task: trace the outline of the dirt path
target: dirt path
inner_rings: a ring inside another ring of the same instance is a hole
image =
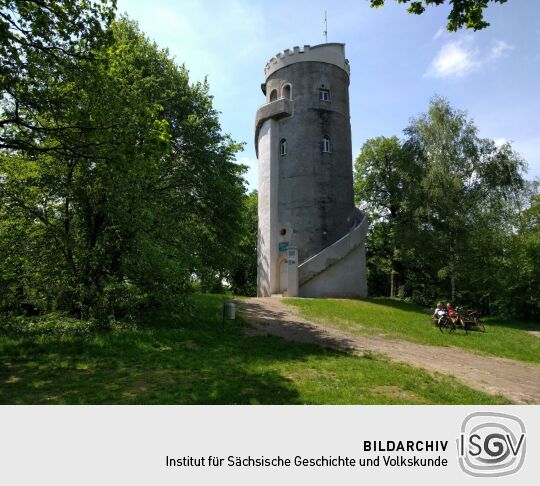
[[[249,332],[255,334],[269,334],[300,342],[312,343],[360,355],[367,351],[371,351],[383,354],[395,361],[403,362],[432,371],[452,375],[469,386],[493,394],[500,394],[517,403],[529,403],[540,404],[540,365],[495,357],[481,356],[456,347],[442,347],[419,344],[401,340],[372,336],[354,336],[327,325],[310,322],[300,317],[296,308],[283,304],[279,298],[253,298],[240,301],[241,313],[245,320],[254,326]]]

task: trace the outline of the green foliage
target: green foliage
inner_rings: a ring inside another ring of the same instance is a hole
[[[540,194],[537,186],[532,186],[531,190],[530,201],[524,210],[520,212],[517,230],[508,237],[506,243],[506,257],[504,261],[504,272],[501,279],[501,284],[505,290],[497,302],[498,307],[508,315],[521,315],[532,320],[538,320],[540,316]]]
[[[502,4],[507,2],[507,0],[448,0],[410,0],[395,0],[401,4],[409,4],[407,11],[411,14],[421,15],[428,6],[439,6],[447,3],[451,3],[451,10],[448,16],[447,30],[454,32],[463,27],[477,31],[485,28],[490,25],[484,18],[484,11],[490,2]],[[371,6],[376,8],[384,6],[386,0],[371,0]]]
[[[31,302],[42,310],[61,309],[78,316],[93,316],[103,321],[115,316],[133,315],[134,308],[146,304],[169,304],[182,308],[191,289],[194,276],[224,272],[230,265],[236,250],[235,239],[241,224],[244,168],[233,161],[240,146],[222,133],[207,83],[190,84],[186,67],[176,65],[167,52],[148,40],[131,20],[121,19],[110,24],[96,43],[84,42],[88,55],[71,55],[61,77],[49,72],[40,89],[51,96],[33,112],[41,127],[37,132],[15,123],[0,125],[0,133],[4,140],[31,140],[30,144],[17,143],[0,153],[0,286],[4,307],[15,312],[20,302]],[[9,97],[1,104],[6,114],[14,105]],[[36,69],[46,69],[46,59],[37,56]],[[89,9],[81,18],[95,14],[87,2],[81,2]],[[62,40],[61,27],[53,25]]]
[[[408,137],[407,142],[413,146],[423,161],[425,168],[422,184],[422,203],[418,210],[420,226],[430,231],[423,231],[423,240],[431,240],[433,269],[440,278],[449,280],[451,287],[451,300],[456,300],[455,290],[457,286],[470,292],[476,290],[487,290],[489,276],[486,272],[496,271],[496,265],[484,258],[495,253],[500,244],[492,237],[510,229],[508,205],[523,187],[522,173],[525,167],[523,160],[506,144],[498,149],[492,140],[479,138],[473,122],[468,120],[465,113],[451,108],[446,100],[434,97],[427,113],[413,120],[404,132]]]
[[[436,375],[406,365],[391,363],[373,354],[359,358],[309,345],[267,336],[248,336],[241,321],[227,322],[226,332],[221,331],[221,308],[224,296],[194,295],[193,312],[176,315],[169,311],[148,313],[142,325],[123,328],[115,326],[107,333],[83,326],[80,322],[66,323],[66,317],[49,318],[48,324],[21,318],[19,325],[4,333],[0,319],[0,404],[255,404],[404,404],[493,404],[508,403],[504,398],[487,395],[460,384],[453,378]],[[31,327],[33,332],[15,332]]]
[[[454,109],[443,98],[433,98],[427,112],[412,120],[405,130],[406,140],[379,138],[367,141],[355,164],[356,198],[364,204],[372,221],[367,243],[369,289],[372,295],[387,295],[391,274],[396,278],[399,296],[426,305],[433,305],[436,300],[455,301],[473,306],[480,306],[485,313],[508,311],[508,276],[512,241],[518,219],[519,203],[526,185],[523,179],[525,163],[508,143],[498,148],[492,140],[480,138],[475,126],[465,113]]]
[[[93,57],[92,51],[109,42],[108,27],[114,18],[116,1],[84,0],[0,0],[0,91],[2,98],[0,109],[0,148],[19,149],[46,152],[53,151],[52,147],[41,143],[50,132],[60,132],[73,129],[74,119],[67,125],[50,125],[42,117],[44,111],[57,110],[63,107],[64,93],[53,88],[52,84],[72,75],[82,67],[79,61]],[[76,126],[80,130],[87,128],[83,122]],[[77,85],[72,85],[71,90],[76,90]]]
[[[415,236],[410,234],[414,227],[414,209],[418,204],[421,196],[420,183],[423,169],[409,146],[402,146],[397,138],[378,137],[368,140],[363,146],[361,152],[355,163],[354,187],[357,203],[361,203],[370,215],[371,223],[367,244],[368,274],[370,292],[389,294],[390,276],[394,275],[394,282],[398,274],[402,273],[402,251],[409,240]],[[395,286],[390,292],[395,291]]]
[[[258,192],[253,190],[250,194],[245,196],[243,200],[242,217],[242,225],[238,250],[230,271],[230,276],[231,290],[236,294],[240,295],[255,296],[257,292],[257,246],[258,224]]]

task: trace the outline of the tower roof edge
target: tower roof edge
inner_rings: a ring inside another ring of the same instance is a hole
[[[265,67],[265,79],[278,70],[289,65],[299,62],[322,62],[332,64],[342,69],[350,76],[350,68],[348,60],[345,57],[345,43],[325,43],[313,46],[305,45],[301,48],[297,45],[292,49],[286,49],[269,60]]]

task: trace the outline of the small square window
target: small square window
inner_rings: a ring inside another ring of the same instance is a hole
[[[330,101],[330,90],[321,88],[320,90],[319,88],[319,100],[322,101]]]

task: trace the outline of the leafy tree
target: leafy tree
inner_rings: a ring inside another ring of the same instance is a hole
[[[46,146],[40,142],[51,132],[86,128],[82,125],[54,125],[41,116],[44,110],[61,109],[65,104],[60,92],[50,89],[52,81],[61,79],[84,66],[78,61],[92,57],[92,50],[108,41],[107,33],[109,24],[114,19],[115,1],[59,0],[48,1],[38,0],[0,0],[0,93],[2,101],[0,105],[0,148],[50,151],[58,151],[58,146]]]
[[[530,198],[528,206],[519,213],[519,218],[509,242],[506,247],[503,271],[500,281],[504,291],[500,293],[497,304],[499,312],[509,315],[520,315],[532,320],[538,320],[540,316],[540,192],[537,184],[531,184],[527,191]]]
[[[367,247],[370,289],[382,291],[390,281],[390,297],[397,296],[398,276],[402,271],[402,257],[404,248],[414,226],[415,210],[419,203],[419,186],[423,167],[418,165],[409,147],[401,145],[397,137],[378,137],[365,142],[355,164],[355,189],[356,199],[370,214],[372,223]],[[379,270],[384,268],[383,273],[389,273],[390,278],[376,275]]]
[[[515,237],[519,211],[525,185],[523,178],[525,163],[508,143],[498,148],[493,141],[479,137],[477,128],[464,112],[453,109],[445,99],[436,97],[431,100],[428,111],[413,119],[405,130],[405,140],[401,143],[396,137],[388,138],[381,137],[367,141],[355,165],[355,190],[357,201],[362,201],[370,216],[371,225],[367,241],[368,275],[371,292],[380,295],[396,294],[426,305],[443,298],[481,306],[486,312],[494,310],[508,300],[509,270],[518,242]],[[389,272],[395,279],[398,271],[400,279],[389,288]]]
[[[506,144],[498,149],[492,140],[480,138],[473,122],[467,118],[464,112],[453,109],[445,99],[435,97],[431,102],[427,113],[413,119],[405,131],[408,141],[423,160],[425,166],[422,187],[424,203],[420,213],[422,226],[429,230],[436,253],[431,256],[438,267],[437,272],[440,279],[449,279],[452,301],[456,300],[456,281],[466,273],[467,261],[474,243],[470,236],[482,227],[486,230],[494,230],[504,224],[502,208],[504,201],[514,196],[523,186],[522,173],[525,167],[523,160]],[[490,221],[493,225],[487,228],[483,226]],[[502,217],[496,218],[497,213]]]
[[[451,3],[451,9],[448,18],[447,30],[454,32],[465,26],[467,28],[471,28],[475,31],[483,29],[490,25],[484,18],[484,11],[490,2],[502,4],[507,2],[507,0],[448,0],[411,0],[395,0],[399,3],[410,4],[407,9],[408,13],[419,15],[423,13],[428,6],[439,6],[446,3]],[[371,0],[371,6],[376,8],[384,6],[386,0]]]
[[[31,299],[69,310],[74,313],[101,316],[129,312],[136,303],[166,302],[174,299],[182,306],[195,275],[222,272],[228,267],[235,251],[235,236],[239,226],[243,189],[242,168],[233,161],[239,145],[222,133],[206,83],[190,84],[187,69],[174,63],[166,50],[161,50],[142,35],[134,22],[124,19],[112,24],[107,40],[92,49],[91,56],[77,59],[77,69],[65,71],[63,77],[49,79],[46,90],[64,101],[61,107],[54,104],[40,107],[39,119],[49,126],[71,127],[65,130],[46,130],[32,140],[35,147],[2,152],[0,160],[0,225],[17,230],[0,236],[0,250],[6,254],[12,248],[13,258],[0,264],[6,287],[14,299]],[[26,282],[23,288],[15,282]]]
[[[255,296],[257,283],[257,245],[258,223],[258,195],[257,191],[253,191],[249,194],[243,197],[242,226],[239,235],[240,239],[237,252],[234,259],[230,273],[231,290],[235,293],[242,295]]]

